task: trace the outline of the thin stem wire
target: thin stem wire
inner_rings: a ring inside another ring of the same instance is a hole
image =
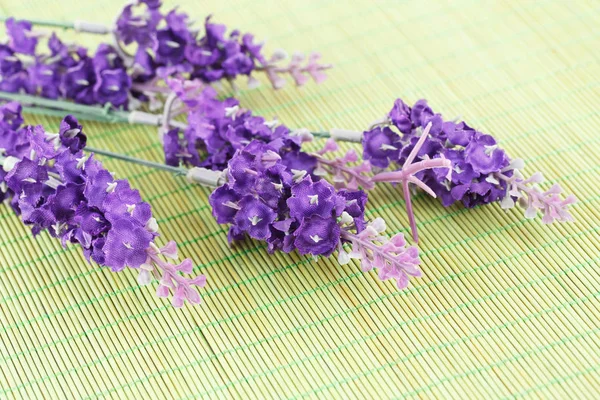
[[[39,20],[34,20],[28,19],[27,21],[31,23],[32,25],[46,27],[58,28],[69,29],[75,29],[75,27],[74,23],[69,23],[57,21]],[[5,21],[11,17],[1,16],[0,16],[0,22],[7,22]]]
[[[120,160],[140,165],[147,167],[161,170],[166,171],[172,173],[176,175],[185,175],[189,172],[186,168],[176,167],[164,164],[143,159],[141,159],[113,152],[107,150],[99,149],[90,146],[86,146],[86,150],[93,153]]]

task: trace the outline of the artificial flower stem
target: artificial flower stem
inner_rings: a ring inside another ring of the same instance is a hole
[[[107,34],[113,32],[110,28],[106,26],[101,24],[88,22],[80,20],[76,20],[72,22],[51,21],[47,20],[34,20],[28,19],[26,20],[35,26],[54,28],[59,28],[75,30],[77,32],[83,32],[97,34]],[[5,22],[9,17],[0,16],[0,22]]]
[[[112,109],[108,107],[97,107],[78,104],[71,102],[44,98],[36,96],[0,91],[0,99],[16,101],[27,107],[35,106],[56,111],[61,111],[75,114],[90,118],[101,118],[100,120],[108,122],[128,122],[130,113]]]
[[[221,186],[226,180],[225,174],[221,171],[217,171],[209,170],[204,168],[196,167],[189,169],[181,167],[177,167],[125,155],[106,150],[86,146],[87,151],[123,161],[147,167],[172,173],[178,176],[185,176],[189,182],[199,184],[206,187],[215,188]]]
[[[188,170],[185,168],[176,167],[160,163],[147,160],[141,159],[110,151],[101,149],[93,148],[95,147],[86,146],[86,150],[93,153],[102,155],[108,157],[140,165],[173,173],[177,175],[187,175]]]
[[[407,213],[409,220],[411,231],[412,236],[415,243],[418,243],[419,238],[418,236],[418,232],[416,224],[416,219],[413,211],[411,197],[409,189],[409,184],[408,180],[404,180],[402,183],[403,192],[404,196]]]
[[[158,126],[162,125],[162,116],[141,111],[130,111],[132,112],[118,110],[108,107],[102,107],[83,105],[67,101],[48,99],[29,95],[12,93],[0,91],[0,99],[20,102],[25,108],[33,113],[55,116],[59,111],[63,113],[69,113],[78,118],[83,119],[111,123],[125,123]],[[168,125],[182,129],[188,128],[186,124],[179,121],[170,120]]]

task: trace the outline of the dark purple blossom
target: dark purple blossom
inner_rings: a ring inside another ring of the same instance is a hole
[[[386,126],[385,128],[375,128],[364,133],[363,146],[364,144],[363,158],[367,160],[374,166],[382,168],[387,168],[391,162],[397,160],[399,156],[401,143],[399,135]]]
[[[128,100],[128,95],[131,84],[130,78],[124,69],[106,69],[97,73],[97,81],[94,87],[95,103],[102,104],[109,103],[116,107],[126,107]]]
[[[66,97],[72,99],[81,104],[95,104],[94,89],[96,82],[96,75],[92,59],[88,58],[85,58],[72,67],[68,68],[63,76],[62,80],[61,89]]]
[[[574,201],[574,197],[568,197],[564,201],[559,198],[560,189],[544,193],[531,185],[539,182],[532,178],[524,179],[518,170],[522,167],[522,162],[518,163],[511,162],[505,151],[501,149],[493,137],[473,129],[464,122],[443,121],[441,114],[435,114],[425,100],[419,100],[411,108],[398,99],[386,117],[373,123],[371,127],[363,136],[364,157],[374,164],[378,162],[380,166],[386,167],[388,161],[404,167],[412,155],[423,161],[441,159],[449,160],[452,166],[451,173],[445,168],[433,168],[418,172],[414,177],[420,181],[419,186],[441,199],[444,206],[459,202],[468,207],[500,201],[503,208],[509,208],[515,205],[518,199],[528,210],[525,215],[534,216],[537,211],[541,211],[544,215],[543,221],[567,221],[572,219],[566,209]],[[394,142],[400,149],[396,157],[388,158],[376,152],[384,141],[383,129],[398,129],[397,138]],[[381,173],[372,180],[379,181],[396,182],[402,171]],[[427,132],[427,137],[418,137],[424,127]],[[416,145],[420,146],[415,154],[414,150]]]
[[[145,284],[155,279],[160,280],[159,293],[162,297],[173,291],[173,304],[180,307],[185,299],[197,304],[201,299],[191,286],[204,286],[205,278],[201,276],[191,279],[180,276],[179,272],[190,273],[193,266],[189,259],[176,266],[162,258],[176,258],[176,246],[173,242],[162,248],[156,247],[157,224],[151,213],[150,205],[142,201],[138,191],[131,188],[126,180],[115,180],[92,155],[87,155],[82,152],[86,139],[77,120],[68,115],[62,122],[59,134],[48,133],[40,126],[17,127],[17,122],[22,120],[19,107],[12,103],[0,106],[0,115],[6,117],[0,124],[0,144],[4,145],[0,157],[3,170],[0,174],[0,192],[2,199],[12,198],[11,203],[23,222],[31,227],[34,235],[46,230],[49,234],[60,239],[63,245],[74,243],[80,246],[85,256],[117,272],[127,267],[139,270],[139,282]]]
[[[76,118],[71,115],[67,115],[61,122],[59,129],[59,139],[63,146],[69,149],[71,153],[77,153],[85,147],[87,140],[86,136],[83,132],[82,127],[78,122]]]
[[[105,256],[105,264],[110,266],[113,271],[117,272],[122,270],[126,267],[137,268],[145,262],[148,256],[147,251],[154,236],[141,226],[134,223],[131,219],[120,218],[111,222],[111,228],[106,236],[106,240],[103,249]]]
[[[5,23],[6,25],[6,30],[11,48],[20,53],[25,54],[34,55],[37,43],[37,37],[32,31],[32,24],[28,21],[17,21],[13,18],[8,18]]]
[[[298,229],[294,233],[295,239],[294,243],[300,254],[307,254],[329,256],[339,246],[341,229],[336,220],[329,217],[325,218],[315,214],[308,218],[304,218]]]

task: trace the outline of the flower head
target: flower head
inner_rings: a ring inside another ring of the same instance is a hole
[[[280,251],[289,252],[296,250],[301,254],[330,257],[337,249],[340,263],[344,264],[355,258],[360,259],[364,270],[380,268],[380,279],[396,278],[399,287],[405,287],[409,276],[419,276],[418,266],[418,254],[415,248],[406,249],[398,237],[389,239],[382,234],[386,227],[379,220],[367,223],[364,215],[368,196],[361,190],[337,190],[325,180],[314,181],[307,171],[289,170],[273,147],[256,140],[237,151],[228,164],[228,182],[213,191],[210,197],[210,203],[217,222],[230,224],[229,240],[240,240],[247,236],[267,242],[268,252]],[[353,250],[349,255],[344,248],[344,244],[350,244]]]
[[[566,208],[575,202],[574,197],[570,196],[563,200],[558,196],[561,188],[555,187],[544,193],[534,185],[539,183],[535,173],[531,178],[525,179],[518,170],[523,167],[522,162],[512,162],[493,136],[477,131],[461,121],[444,121],[441,115],[434,112],[425,100],[419,100],[410,108],[402,100],[397,99],[391,111],[382,119],[375,122],[363,135],[363,155],[375,165],[383,167],[395,164],[404,165],[403,169],[416,158],[422,160],[414,163],[415,167],[441,160],[451,163],[451,169],[436,167],[415,171],[413,183],[441,199],[444,206],[448,206],[458,201],[467,207],[502,201],[502,208],[509,208],[519,203],[527,209],[526,216],[535,216],[537,210],[543,212],[543,222],[572,220]],[[383,172],[374,177],[374,181],[398,182],[402,172]],[[394,146],[399,148],[399,152],[383,151],[382,146],[387,148],[389,142],[393,142]],[[418,134],[425,127],[429,134],[425,137]],[[386,129],[391,131],[384,133]]]
[[[174,306],[181,306],[185,299],[197,304],[200,300],[192,286],[204,286],[205,278],[201,276],[193,279],[182,277],[179,272],[191,273],[192,265],[189,259],[178,265],[164,260],[176,254],[176,245],[172,243],[163,249],[155,244],[158,228],[148,203],[143,202],[138,191],[131,188],[126,180],[116,180],[93,155],[87,155],[81,152],[86,140],[81,127],[75,118],[68,116],[62,121],[59,135],[48,133],[41,126],[16,128],[16,121],[22,121],[19,108],[12,104],[0,106],[0,114],[7,117],[0,125],[5,128],[0,131],[0,143],[5,142],[12,144],[4,148],[0,156],[0,162],[6,172],[0,173],[2,198],[12,197],[12,203],[26,225],[30,225],[34,234],[47,230],[49,234],[60,239],[63,244],[74,243],[81,247],[85,257],[116,271],[131,268],[140,271],[140,282],[148,283],[154,278],[160,280],[159,295],[168,295],[172,290]]]

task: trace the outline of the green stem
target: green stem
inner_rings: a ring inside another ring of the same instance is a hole
[[[70,113],[76,116],[81,116],[87,119],[91,119],[106,122],[128,122],[129,113],[124,111],[115,110],[108,107],[101,107],[82,105],[67,101],[48,99],[36,96],[14,93],[0,91],[0,99],[20,102],[25,107],[30,109],[34,107],[39,109],[38,113],[45,113],[41,110],[48,110],[47,115],[57,115],[57,111]]]
[[[140,165],[147,167],[161,170],[173,173],[177,175],[186,175],[188,171],[186,168],[176,167],[160,163],[137,158],[109,151],[86,146],[86,150],[93,153],[120,160]]]
[[[75,29],[74,23],[70,23],[55,21],[39,20],[35,20],[27,19],[28,22],[32,23],[32,25],[39,26],[57,28],[71,29]],[[0,17],[0,22],[4,22],[10,17],[1,16]]]
[[[131,112],[116,110],[108,105],[104,107],[83,105],[74,103],[69,101],[50,99],[31,95],[0,91],[0,99],[19,102],[27,112],[44,115],[64,117],[65,113],[71,114],[79,119],[110,123],[130,123]],[[325,131],[311,132],[314,137],[321,138],[327,138],[331,137],[330,133]],[[173,122],[173,126],[179,126]]]

